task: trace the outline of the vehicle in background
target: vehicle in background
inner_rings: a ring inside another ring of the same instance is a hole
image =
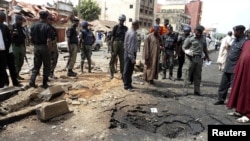
[[[58,51],[61,52],[68,52],[68,48],[67,41],[65,41],[57,43]],[[93,43],[93,47],[92,50],[97,51],[103,46],[103,44],[102,40],[96,40],[94,44]],[[80,51],[78,48],[78,53]]]

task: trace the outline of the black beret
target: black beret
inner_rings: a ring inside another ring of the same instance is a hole
[[[23,17],[20,15],[16,15],[15,19],[18,20],[23,20]]]
[[[205,28],[203,26],[199,25],[194,29],[197,31],[201,33],[203,32]]]
[[[40,11],[39,14],[41,18],[47,18],[49,15],[50,14],[46,11]]]
[[[238,25],[234,27],[233,26],[233,30],[245,31],[245,26],[241,25]]]

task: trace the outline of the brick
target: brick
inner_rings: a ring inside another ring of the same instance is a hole
[[[59,96],[60,95],[64,92],[64,89],[60,86],[53,86],[51,87],[50,87],[38,94],[38,98],[42,99],[46,101],[48,101],[55,97]]]
[[[41,121],[45,121],[57,116],[70,112],[69,108],[68,107],[67,102],[64,100],[60,100],[62,101],[59,101],[51,103],[43,103],[43,104],[40,108],[36,109],[36,113],[39,120],[40,119]]]
[[[18,94],[16,93],[22,89],[18,87],[8,87],[6,88],[0,88],[0,101],[3,101],[11,97],[16,94]]]

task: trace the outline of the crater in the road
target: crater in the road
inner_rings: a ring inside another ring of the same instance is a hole
[[[116,110],[120,108],[118,108],[114,109],[112,115],[110,122],[110,129],[119,128],[125,129],[129,128],[133,129],[133,127],[137,128],[138,129],[157,134],[160,134],[164,136],[169,138],[173,138],[185,136],[188,134],[191,135],[197,135],[203,131],[204,129],[203,125],[198,120],[194,119],[191,115],[173,114],[163,110],[164,111],[158,111],[157,113],[153,113],[151,112],[149,107],[145,105],[146,106],[138,106],[133,109],[127,110],[124,114],[124,110]],[[129,129],[129,131],[133,132],[134,131]]]

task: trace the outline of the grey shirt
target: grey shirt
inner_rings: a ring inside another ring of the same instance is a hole
[[[244,36],[241,37],[237,39],[233,39],[235,40],[233,41],[231,46],[230,49],[226,62],[224,70],[224,72],[229,73],[233,73],[235,66],[238,60],[241,53],[242,47],[245,41],[246,41],[246,37]]]
[[[138,42],[136,32],[132,29],[131,29],[127,31],[125,35],[124,43],[124,47],[125,53],[128,53],[128,57],[132,60],[130,61],[135,61],[136,57],[135,55],[137,51],[137,46]]]
[[[195,55],[200,55],[202,56],[203,49],[207,47],[206,45],[206,41],[204,37],[198,38],[194,35],[195,36],[191,36],[186,39],[183,44],[182,47],[185,51],[185,49],[190,49],[193,53]]]

